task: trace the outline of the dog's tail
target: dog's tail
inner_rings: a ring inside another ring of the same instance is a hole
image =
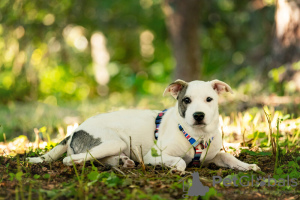
[[[67,151],[68,145],[67,145],[70,138],[70,135],[63,140],[55,147],[50,151],[44,155],[40,157],[37,157],[27,158],[28,162],[33,163],[39,163],[45,161],[45,162],[49,162],[54,161],[61,157],[63,153],[65,153]]]

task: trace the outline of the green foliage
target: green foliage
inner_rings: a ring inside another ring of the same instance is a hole
[[[56,196],[58,191],[59,190],[48,190],[40,189],[39,192],[44,193],[45,193],[48,198],[52,198]]]
[[[6,102],[13,100],[40,99],[47,103],[56,105],[59,100],[83,100],[89,97],[98,96],[99,88],[95,80],[93,69],[93,61],[90,53],[91,49],[90,43],[93,33],[101,31],[106,36],[108,51],[111,58],[108,68],[111,80],[109,86],[111,91],[121,92],[129,89],[143,93],[148,93],[150,88],[156,87],[153,81],[166,77],[172,71],[172,62],[170,56],[170,51],[165,42],[167,36],[162,11],[160,7],[160,1],[156,1],[149,7],[142,7],[138,1],[131,0],[124,4],[119,1],[113,2],[105,2],[91,1],[84,3],[64,1],[58,5],[55,1],[49,1],[41,6],[37,1],[29,1],[9,3],[8,1],[2,1],[0,8],[0,71],[0,95],[6,97],[0,100]],[[139,38],[141,33],[149,29],[155,40],[153,41],[155,48],[154,55],[149,58],[141,57]],[[80,47],[79,41],[85,43]],[[134,9],[134,15],[131,14]]]
[[[276,169],[275,173],[274,178],[279,179],[279,178],[283,178],[285,179],[288,175],[290,179],[293,178],[300,178],[300,168],[298,163],[294,161],[289,161],[287,165],[282,165]]]
[[[43,177],[45,179],[49,179],[50,178],[50,174],[44,174]]]
[[[253,156],[259,155],[264,156],[270,156],[273,154],[270,152],[257,152],[251,151],[247,149],[241,149],[241,153],[246,153]]]
[[[172,79],[170,75],[175,65],[170,47],[164,14],[161,10],[163,0],[147,1],[140,1],[128,0],[125,5],[120,1],[98,1],[94,0],[83,3],[76,1],[61,1],[59,5],[53,0],[48,1],[42,5],[36,0],[31,1],[13,2],[2,0],[0,7],[0,89],[1,102],[37,100],[53,105],[72,100],[80,101],[99,96],[107,95],[107,88],[110,94],[117,93],[160,95],[162,90],[161,82],[165,85]],[[203,3],[200,14],[199,34],[202,62],[202,74],[205,79],[216,76],[235,85],[246,79],[253,77],[256,66],[260,61],[257,57],[262,58],[266,52],[270,51],[275,9],[274,4],[268,4],[262,9],[256,9],[252,4],[245,0],[232,2],[223,0],[215,0]],[[110,79],[108,88],[99,86],[95,79],[93,68],[94,62],[91,55],[91,41],[92,35],[97,32],[102,32],[107,40],[106,44],[110,58],[107,67]],[[154,51],[147,56],[143,55],[142,50],[141,37],[142,33],[149,33],[151,39],[147,39]],[[236,74],[234,80],[228,78],[232,73]],[[278,78],[274,70],[270,76]],[[250,83],[245,90],[249,91]]]
[[[289,67],[285,65],[281,66],[278,68],[274,68],[269,71],[268,75],[270,78],[268,85],[268,91],[271,92],[281,95],[294,95],[296,91],[296,86],[294,82],[289,80],[286,81],[286,76],[289,72],[290,74],[289,70],[296,70],[294,71],[300,70],[300,61],[296,62],[295,62],[290,66]]]
[[[23,172],[19,171],[21,172],[17,172],[16,174],[12,173],[9,173],[10,179],[9,177],[10,181],[13,181],[15,178],[17,181],[21,181],[22,180]]]
[[[15,177],[15,174],[13,173],[9,173],[10,178],[8,179],[11,181],[13,181]]]
[[[151,153],[152,157],[157,157],[161,156],[161,154],[160,156],[155,148],[151,148]]]
[[[36,157],[42,155],[43,149],[34,149],[36,150],[30,149],[27,154],[28,157]]]
[[[105,183],[108,187],[115,187],[122,184],[123,180],[121,179],[112,172],[113,173],[108,174],[110,173],[105,174],[100,177],[100,180]]]
[[[97,171],[92,171],[87,175],[88,179],[92,182],[90,182],[86,185],[90,186],[99,180],[100,176],[100,173]]]
[[[208,189],[210,190],[201,198],[204,200],[208,200],[212,198],[213,197],[217,198],[222,196],[222,194],[217,192],[217,191],[214,187],[212,187]]]
[[[40,177],[40,175],[36,174],[32,177],[35,179],[39,179]]]
[[[15,178],[17,179],[15,180],[21,181],[22,180],[23,172],[19,171],[18,173],[17,171]]]
[[[94,181],[99,179],[100,178],[100,174],[96,171],[91,171],[87,176],[90,181]]]

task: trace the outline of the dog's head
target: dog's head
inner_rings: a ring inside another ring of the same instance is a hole
[[[219,80],[215,80],[207,82],[201,81],[193,81],[188,83],[182,80],[177,80],[172,83],[165,89],[164,94],[170,93],[174,98],[178,100],[178,111],[180,116],[184,119],[187,124],[193,127],[204,127],[210,124],[213,120],[218,118],[218,96],[223,92],[229,92],[233,93],[231,87],[227,84]]]

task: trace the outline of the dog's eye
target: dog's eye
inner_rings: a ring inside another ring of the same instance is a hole
[[[211,97],[207,97],[206,101],[209,102],[211,102],[213,99]]]
[[[191,99],[187,97],[183,99],[183,101],[186,105],[187,104],[191,103]]]

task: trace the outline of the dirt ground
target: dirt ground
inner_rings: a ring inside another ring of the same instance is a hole
[[[219,184],[212,186],[212,177],[217,174],[223,178],[229,175],[241,173],[240,171],[224,168],[220,168],[213,164],[201,169],[197,168],[188,168],[186,174],[181,174],[178,172],[170,172],[170,170],[160,167],[146,166],[145,172],[140,164],[134,169],[127,169],[120,167],[103,166],[97,162],[92,163],[88,162],[84,165],[77,165],[76,169],[72,166],[64,166],[61,159],[52,163],[30,164],[25,161],[25,154],[12,157],[0,157],[0,199],[73,199],[183,199],[183,195],[187,194],[188,188],[183,193],[183,182],[188,186],[192,179],[191,172],[198,172],[203,185],[210,187],[210,194],[203,197],[187,197],[190,199],[230,199],[234,200],[245,199],[300,199],[300,183],[298,178],[298,185],[294,188],[286,188],[262,186],[258,187],[247,186],[249,187],[234,186],[226,187]],[[254,155],[250,155],[246,153],[241,153],[238,159],[250,163],[257,163],[260,167],[262,172],[258,173],[254,172],[250,172],[244,173],[253,175],[266,177],[274,175],[275,160],[272,156]],[[281,165],[286,165],[289,161],[293,161],[300,156],[299,149],[282,157]],[[184,181],[179,182],[182,177]],[[300,166],[300,159],[298,163]]]

